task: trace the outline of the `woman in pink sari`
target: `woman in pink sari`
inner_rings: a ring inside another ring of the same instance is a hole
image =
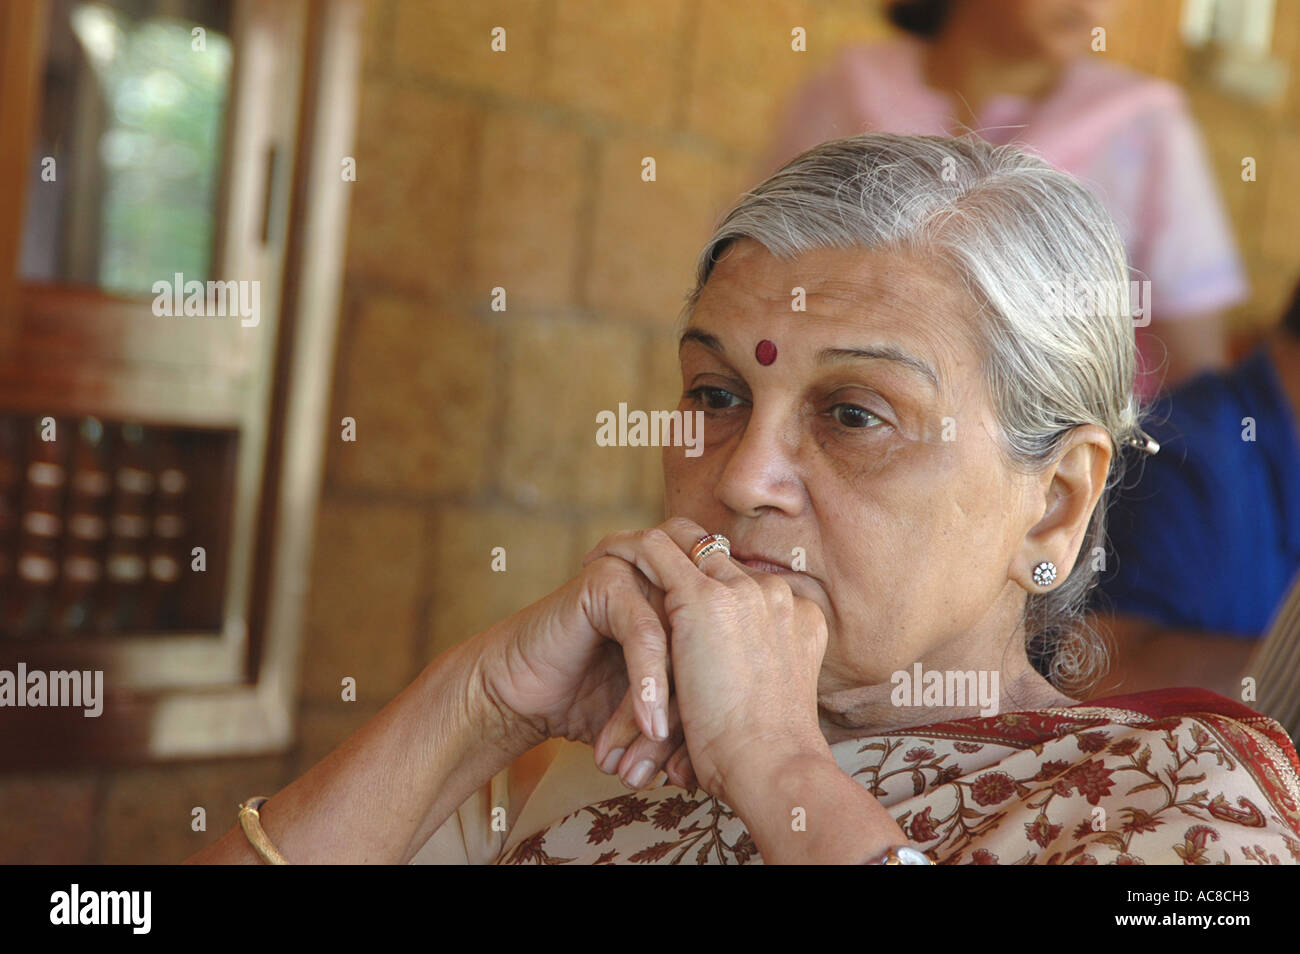
[[[1112,0],[893,0],[888,11],[904,33],[890,42],[846,47],[789,99],[765,158],[762,176],[819,142],[869,131],[950,136],[969,129],[994,144],[1017,143],[1084,182],[1105,203],[1123,238],[1141,295],[1133,304],[1141,365],[1137,388],[1143,399],[1199,372],[1227,366],[1227,349],[1222,313],[1249,296],[1245,275],[1204,147],[1183,93],[1173,84],[1114,64],[1097,29],[1106,23]]]
[[[1300,859],[1300,790],[1295,749],[1274,722],[1215,694],[1181,689],[1079,704],[1074,696],[1104,667],[1104,655],[1080,616],[1104,534],[1106,498],[1130,453],[1156,451],[1139,427],[1123,245],[1100,203],[1074,180],[1016,149],[970,140],[873,134],[821,144],[739,199],[702,252],[680,339],[682,411],[703,421],[703,446],[664,448],[666,522],[600,540],[569,584],[436,658],[407,690],[322,762],[273,797],[246,802],[238,826],[193,859],[206,862],[681,863],[1293,863]]]

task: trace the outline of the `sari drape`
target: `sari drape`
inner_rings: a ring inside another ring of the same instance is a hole
[[[1172,689],[1097,700],[1074,706],[949,721],[859,737],[830,747],[839,767],[871,791],[894,816],[913,844],[941,864],[1300,864],[1300,765],[1292,742],[1277,723],[1239,703],[1200,689]],[[762,861],[743,821],[727,805],[703,792],[667,786],[592,803],[508,846],[498,863],[754,864]]]

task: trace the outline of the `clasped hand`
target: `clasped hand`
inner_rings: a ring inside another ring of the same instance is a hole
[[[610,533],[585,556],[582,573],[552,595],[513,616],[484,672],[490,699],[504,715],[528,725],[533,738],[562,736],[592,744],[597,764],[635,789],[644,787],[663,769],[671,783],[728,800],[728,786],[745,770],[810,753],[830,755],[817,721],[817,681],[827,641],[827,622],[815,602],[795,595],[781,576],[751,569],[721,553],[706,557],[697,568],[687,554],[705,530],[690,520],[674,517],[654,529]]]

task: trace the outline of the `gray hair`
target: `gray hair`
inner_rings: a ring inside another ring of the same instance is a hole
[[[1126,440],[1137,435],[1142,409],[1133,389],[1137,358],[1128,293],[1129,274],[1122,240],[1103,205],[1073,178],[1011,145],[997,147],[971,136],[953,139],[871,133],[824,143],[800,155],[740,199],[722,219],[698,258],[696,282],[680,318],[689,321],[718,256],[737,238],[752,238],[783,260],[815,248],[864,248],[927,256],[951,266],[979,306],[985,386],[1001,430],[1001,450],[1008,465],[1034,474],[1057,462],[1068,434],[1078,425],[1099,425],[1113,438],[1111,469],[1068,578],[1051,590],[1027,595],[1023,618],[1029,658],[1063,692],[1086,688],[1107,669],[1106,643],[1086,622],[1085,607],[1098,577],[1095,555],[1104,552],[1106,510],[1111,491],[1123,476]],[[1075,292],[1107,288],[1086,302]]]

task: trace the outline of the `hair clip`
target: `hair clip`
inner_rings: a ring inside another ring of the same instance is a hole
[[[1148,455],[1156,455],[1160,449],[1160,444],[1147,435],[1140,427],[1134,427],[1134,433],[1122,439],[1124,443]]]

